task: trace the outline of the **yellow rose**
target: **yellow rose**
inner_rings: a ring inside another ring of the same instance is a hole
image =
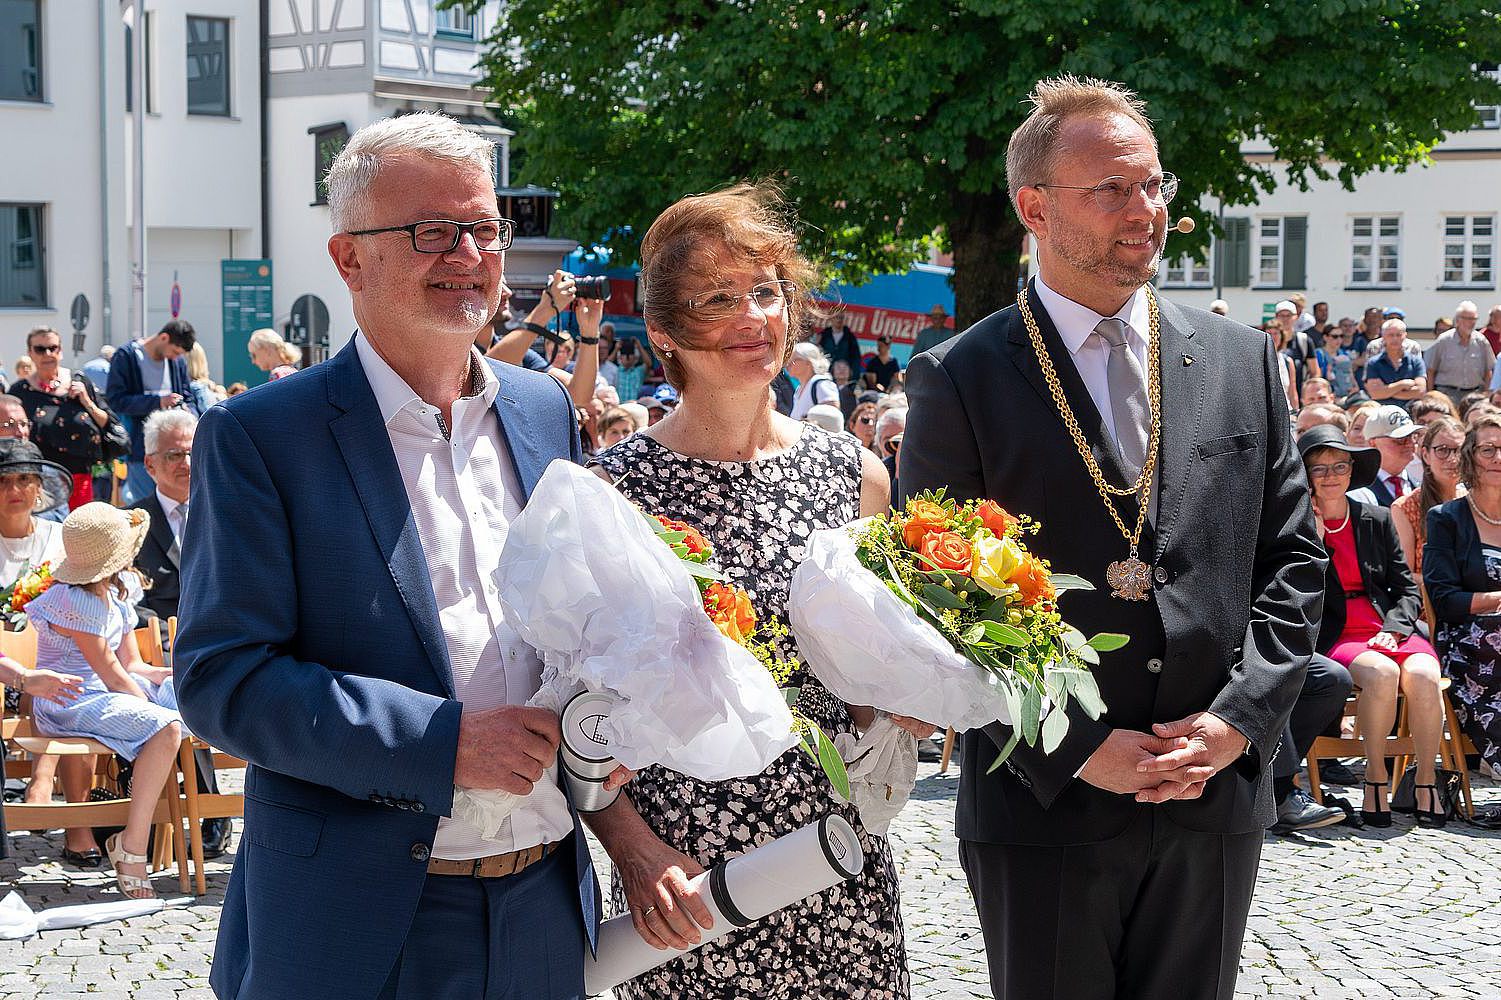
[[[981,588],[996,597],[1003,597],[1015,592],[1016,587],[1007,581],[1024,562],[1024,554],[1013,540],[982,536],[974,539],[970,576]]]

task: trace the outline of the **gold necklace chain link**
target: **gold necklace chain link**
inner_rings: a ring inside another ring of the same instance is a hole
[[[1034,350],[1057,409],[1111,517],[1124,538],[1128,541],[1134,558],[1145,526],[1160,447],[1161,407],[1160,360],[1160,319],[1157,301],[1151,289],[1147,288],[1149,320],[1148,394],[1151,420],[1147,458],[1135,483],[1130,488],[1114,487],[1107,482],[1070,407],[1038,327],[1028,304],[1025,289],[1018,292],[1017,303]],[[1136,496],[1140,505],[1134,531],[1127,528],[1111,496]]]

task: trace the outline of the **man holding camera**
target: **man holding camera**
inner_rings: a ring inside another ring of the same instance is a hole
[[[488,357],[552,375],[567,387],[575,408],[588,408],[592,402],[600,362],[599,331],[604,303],[609,297],[608,278],[592,276],[577,277],[559,268],[550,277],[539,302],[519,325],[499,337],[486,352]],[[562,323],[557,331],[549,325],[564,314],[572,306],[580,329],[572,364],[567,369],[555,367],[533,345],[538,336],[552,346],[551,355],[560,346],[573,343],[573,338]],[[489,328],[493,336],[507,310],[503,305]]]
[[[106,395],[113,410],[124,417],[130,433],[131,444],[127,465],[127,478],[124,488],[124,503],[133,505],[153,493],[156,489],[144,463],[143,430],[146,417],[157,410],[184,407],[201,417],[191,387],[185,357],[196,341],[195,329],[185,320],[172,319],[156,335],[131,342],[115,352],[111,360]]]

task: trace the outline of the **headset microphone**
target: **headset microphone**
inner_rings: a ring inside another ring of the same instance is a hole
[[[1195,221],[1189,217],[1182,217],[1170,228],[1169,232],[1176,232],[1186,234],[1193,232],[1196,227]]]

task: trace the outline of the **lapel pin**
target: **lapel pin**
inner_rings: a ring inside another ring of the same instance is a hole
[[[1182,355],[1182,363],[1184,367],[1190,367],[1194,362],[1193,356],[1184,354],[1186,355]]]

